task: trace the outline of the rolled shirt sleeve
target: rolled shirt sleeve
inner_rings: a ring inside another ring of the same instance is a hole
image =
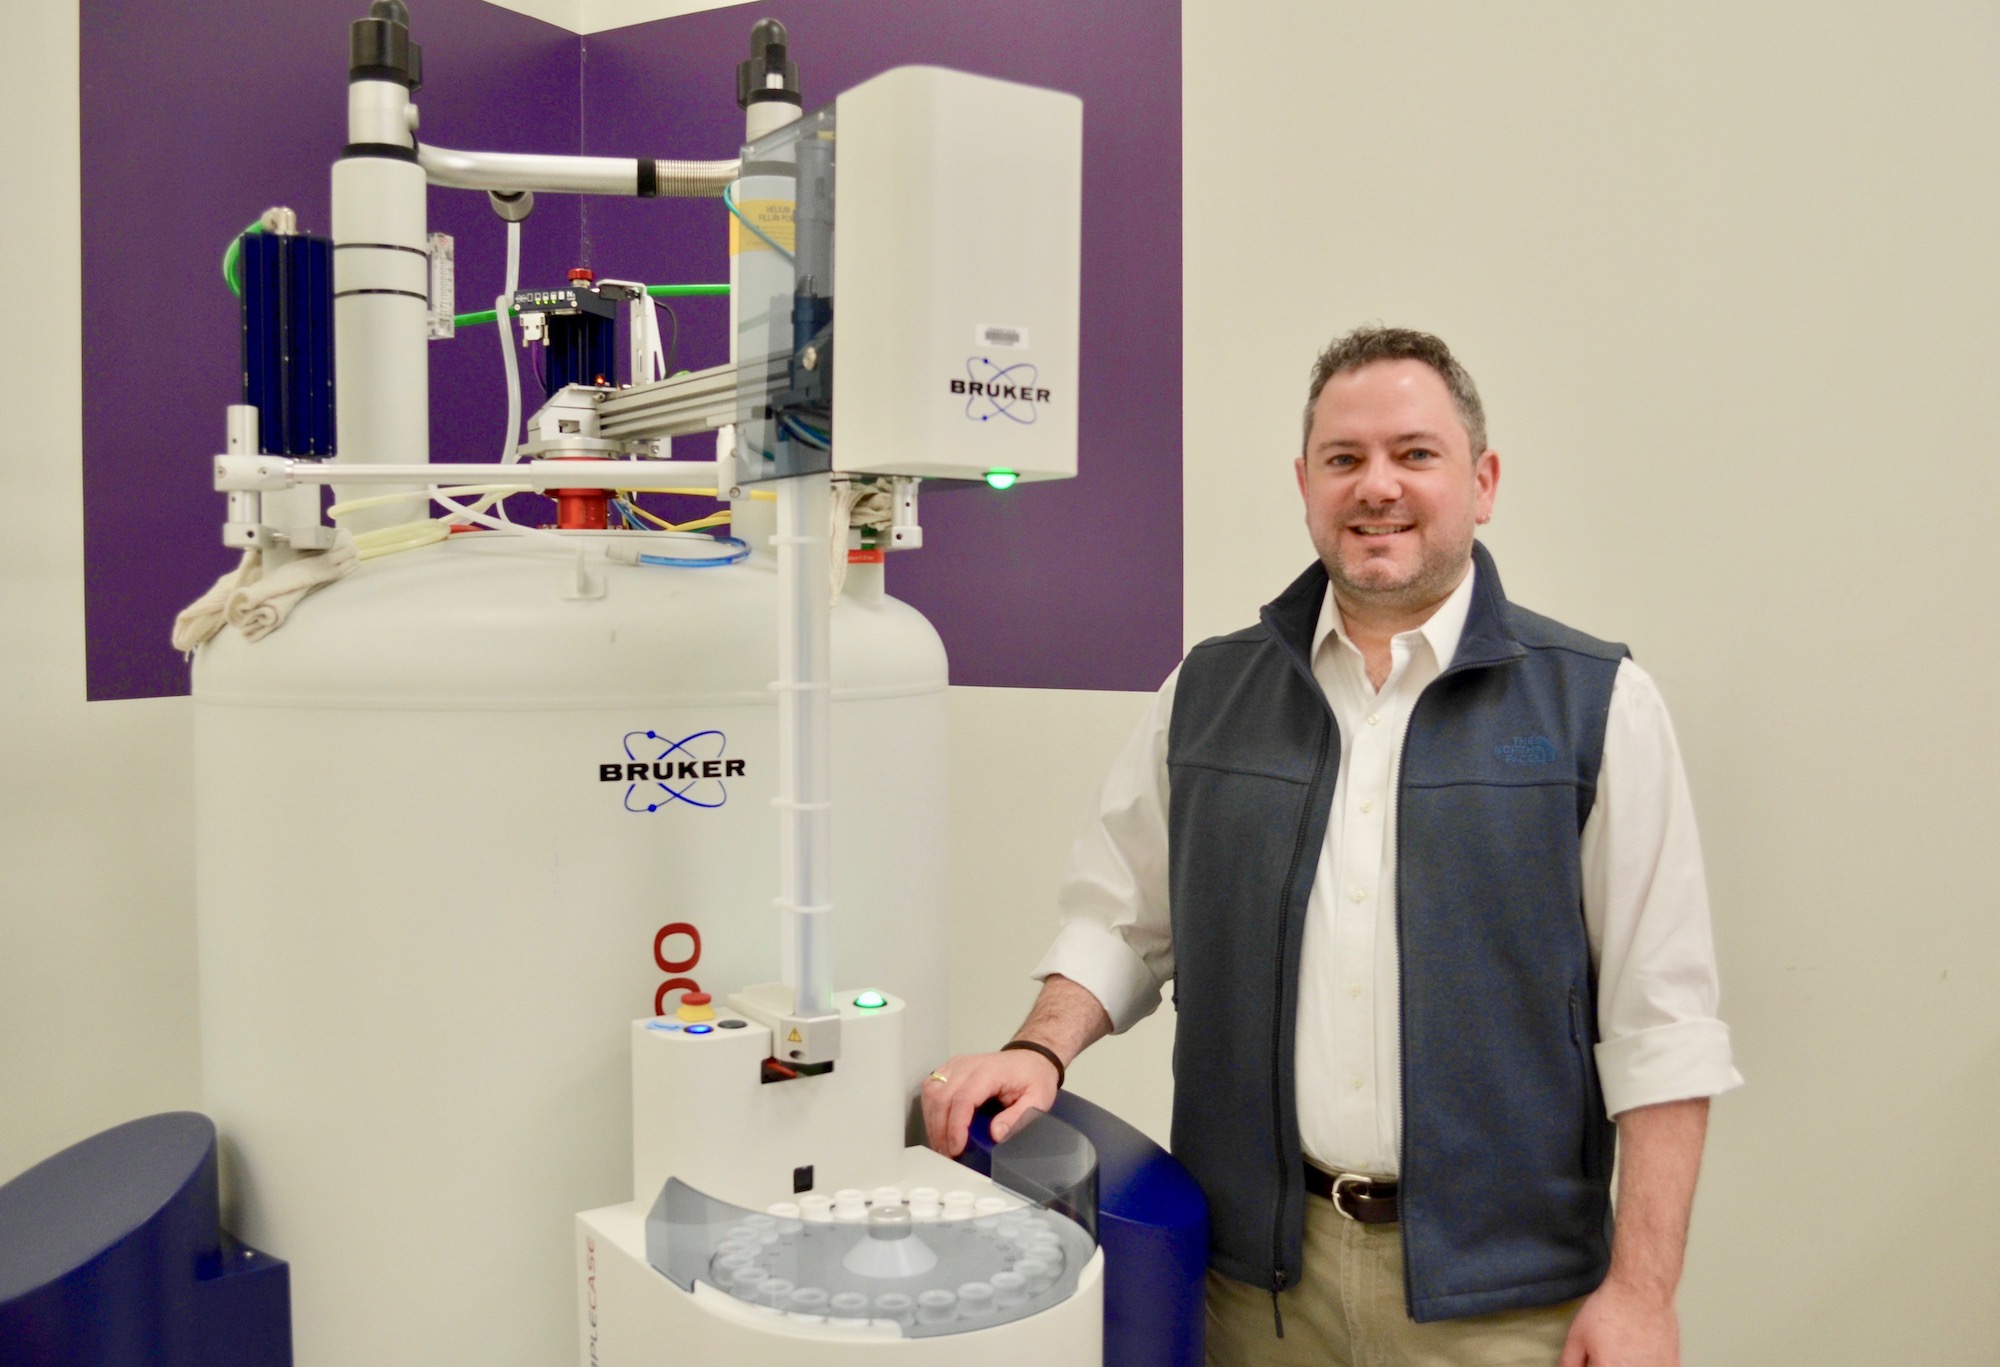
[[[1062,924],[1055,941],[1033,973],[1038,980],[1057,973],[1088,989],[1104,1006],[1117,1033],[1125,1031],[1159,1007],[1163,988],[1174,976],[1168,897],[1167,810],[1168,806],[1167,737],[1179,669],[1164,682],[1108,772],[1100,790],[1096,817],[1075,841],[1058,896]]]
[[[1719,985],[1703,861],[1684,767],[1664,701],[1651,677],[1629,659],[1622,662],[1614,683],[1595,804],[1584,828],[1581,851],[1586,925],[1598,971],[1599,1042],[1595,1055],[1607,1112],[1612,1117],[1638,1106],[1716,1095],[1741,1085],[1727,1027],[1718,1017]]]

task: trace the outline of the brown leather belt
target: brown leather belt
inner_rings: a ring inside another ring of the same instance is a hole
[[[1364,1224],[1386,1224],[1399,1220],[1398,1183],[1390,1179],[1386,1181],[1353,1174],[1331,1174],[1306,1162],[1305,1181],[1309,1191],[1330,1201],[1342,1216]]]

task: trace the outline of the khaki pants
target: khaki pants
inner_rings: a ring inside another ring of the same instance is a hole
[[[1405,1306],[1402,1242],[1399,1225],[1363,1225],[1341,1216],[1328,1199],[1307,1195],[1303,1284],[1279,1297],[1285,1338],[1276,1338],[1271,1292],[1209,1272],[1207,1292],[1207,1365],[1215,1367],[1555,1367],[1580,1300],[1547,1307],[1420,1324],[1410,1319]]]

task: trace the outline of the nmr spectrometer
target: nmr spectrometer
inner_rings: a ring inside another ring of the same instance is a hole
[[[945,1052],[944,655],[933,629],[883,590],[883,555],[922,545],[919,481],[1032,482],[1076,473],[1082,110],[1073,96],[935,68],[895,68],[805,114],[783,27],[761,21],[735,81],[747,131],[738,159],[696,161],[457,152],[418,138],[422,53],[399,0],[379,0],[352,29],[347,133],[325,238],[274,209],[232,247],[227,272],[243,296],[245,403],[231,408],[213,475],[242,564],[179,623],[193,657],[204,1102],[222,1137],[224,1218],[239,1237],[288,1259],[301,1367],[417,1362],[656,1364],[704,1352],[737,1362],[1099,1362],[1108,1282],[1091,1142],[1054,1116],[1024,1128],[978,1172],[907,1144],[917,1080]],[[730,242],[728,284],[519,280],[522,225],[552,193],[719,199]],[[490,458],[462,431],[433,449],[427,346],[492,322],[499,336],[509,411]],[[431,187],[486,192],[507,236],[507,270],[490,313],[457,314],[453,242],[427,225]],[[655,310],[689,296],[728,294],[730,360],[677,372]],[[545,393],[524,418],[515,327]],[[713,499],[716,511],[669,521],[667,494]]]

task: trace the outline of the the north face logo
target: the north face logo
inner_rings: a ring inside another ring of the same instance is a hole
[[[1559,756],[1555,745],[1550,739],[1540,736],[1515,737],[1494,747],[1494,753],[1505,762],[1511,764],[1547,764],[1556,762]]]

